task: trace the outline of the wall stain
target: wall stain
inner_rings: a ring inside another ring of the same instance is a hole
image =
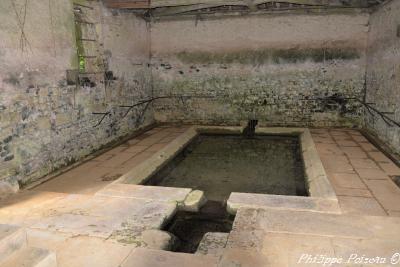
[[[268,63],[282,64],[287,63],[297,63],[309,61],[318,63],[330,60],[351,60],[360,58],[360,54],[358,50],[353,48],[315,48],[301,49],[294,48],[290,49],[273,49],[251,50],[245,50],[234,52],[220,53],[198,52],[181,52],[176,55],[178,59],[185,63],[198,64],[230,64],[234,63],[245,64],[260,65]]]

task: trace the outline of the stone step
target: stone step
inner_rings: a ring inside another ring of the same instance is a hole
[[[220,256],[222,255],[226,245],[228,239],[229,233],[211,232],[205,234],[200,242],[200,243],[196,252],[196,254],[209,255]]]
[[[38,248],[30,247],[25,247],[14,253],[3,262],[0,267],[56,267],[57,265],[56,257],[55,253],[48,250]]]
[[[331,236],[353,238],[369,238],[400,241],[400,218],[396,217],[367,216],[363,216],[344,214],[336,214],[288,210],[264,209],[245,208],[238,210],[233,227],[233,231],[250,231],[259,230],[265,232],[304,234],[308,234],[322,236]]]
[[[26,246],[27,241],[26,240],[26,233],[24,229],[20,227],[12,225],[2,224],[0,224],[0,264],[11,255],[18,250]]]
[[[207,255],[198,255],[194,254],[180,253],[158,250],[138,248],[133,250],[133,251],[126,259],[121,265],[121,267],[189,267],[205,267],[203,266],[212,267],[217,267],[218,258],[213,256]]]

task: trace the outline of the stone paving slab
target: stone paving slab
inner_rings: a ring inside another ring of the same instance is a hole
[[[117,231],[129,231],[139,229],[138,231],[133,231],[137,234],[146,229],[160,229],[164,224],[175,212],[177,208],[175,203],[170,203],[146,200],[142,199],[130,199],[107,197],[96,196],[81,201],[79,198],[74,202],[72,198],[67,198],[51,207],[55,211],[48,216],[43,216],[38,222],[31,226],[32,228],[45,230],[54,231],[107,238]]]
[[[108,218],[99,218],[94,216],[90,216],[73,214],[64,214],[56,216],[44,218],[35,224],[30,227],[36,229],[52,231],[58,231],[64,233],[69,233],[77,235],[85,235],[97,237],[108,238],[112,233],[117,226],[119,224],[112,219]]]
[[[135,154],[124,152],[119,152],[119,153],[115,155],[110,159],[99,164],[101,166],[105,167],[109,167],[114,168],[119,166],[126,162],[133,157],[134,157]]]
[[[255,232],[257,233],[248,232],[239,236],[240,240],[237,239],[230,242],[233,251],[243,250],[241,251],[250,251],[254,253],[253,256],[263,260],[262,265],[259,266],[274,266],[278,267],[307,266],[297,263],[303,254],[320,255],[325,255],[334,256],[334,250],[332,247],[329,237],[308,235],[304,235],[281,233],[264,233]],[[252,236],[257,235],[258,241],[249,247],[245,247],[250,243],[239,242],[245,238],[245,234]],[[244,266],[250,266],[241,260],[237,259],[245,264]],[[323,265],[314,265],[318,267]]]
[[[329,144],[322,143],[324,144],[318,144],[317,149],[319,153],[319,154],[324,155],[335,155],[337,156],[344,155],[344,152],[335,144]]]
[[[398,252],[400,241],[373,239],[352,238],[321,236],[301,234],[261,232],[257,231],[253,232],[242,232],[240,236],[230,234],[230,247],[225,251],[219,266],[271,266],[275,267],[312,266],[322,266],[322,264],[312,264],[306,261],[309,257],[322,256],[326,259],[333,258],[343,258],[342,264],[332,264],[326,263],[326,266],[392,266],[389,261],[385,265],[373,264],[361,265],[353,259],[355,253],[360,257],[365,257],[374,258],[378,256],[390,260],[393,255]],[[251,237],[251,240],[245,243],[246,237]]]
[[[396,166],[393,162],[382,162],[378,164],[388,175],[393,176],[400,176],[400,168]]]
[[[51,250],[56,250],[59,245],[64,243],[65,242],[70,238],[78,238],[79,236],[73,234],[67,233],[37,229],[30,228],[26,228],[26,234],[27,242],[28,246],[36,247]]]
[[[13,214],[18,213],[23,214],[32,210],[37,209],[64,198],[67,194],[62,193],[46,192],[25,191],[14,195],[11,197],[0,201],[0,213],[6,213]]]
[[[378,151],[374,152],[369,152],[368,154],[371,158],[377,162],[390,162],[390,159],[385,156],[382,152]]]
[[[334,200],[322,198],[305,197],[295,196],[270,195],[264,194],[238,193],[231,193],[231,194],[227,202],[227,209],[231,214],[235,214],[239,208],[247,207],[248,208],[261,208],[272,209],[295,210],[302,210],[306,211],[339,213],[341,212],[337,200]]]
[[[144,199],[161,201],[166,202],[183,202],[187,196],[192,190],[188,188],[178,188],[168,187],[152,186],[148,186],[128,184],[111,184],[95,194],[99,196],[118,197],[125,198]]]
[[[269,261],[267,257],[265,257],[262,253],[258,253],[258,252],[240,249],[227,249],[224,253],[219,263],[218,262],[218,267],[253,267],[257,266],[264,267],[268,267],[272,266]],[[283,266],[278,266],[281,267]]]
[[[25,247],[12,255],[7,259],[0,265],[2,267],[57,267],[57,263],[56,254],[51,251],[43,249],[31,247]]]
[[[216,267],[218,258],[213,256],[203,255],[198,255],[182,253],[177,253],[164,251],[138,248],[133,251],[123,263],[120,267],[190,267]]]
[[[387,214],[380,204],[372,197],[364,197],[342,196],[338,196],[339,200],[343,213],[347,213],[363,215],[382,216],[386,216]]]
[[[382,180],[386,180],[390,179],[388,175],[383,171],[379,169],[364,169],[366,168],[361,169],[357,168],[356,170],[360,177],[364,179],[370,179],[374,180],[378,179]]]
[[[359,143],[360,147],[362,147],[363,150],[367,152],[378,152],[378,150],[375,146],[368,142],[369,143]]]
[[[350,159],[351,164],[353,165],[355,169],[379,169],[378,165],[372,160],[370,159],[360,159],[354,158],[356,159]]]
[[[347,140],[337,140],[337,144],[340,146],[345,147],[356,147],[359,145],[356,142]]]
[[[21,226],[28,226],[38,221],[44,216],[43,212],[48,210],[48,206],[49,206],[59,201],[67,196],[67,194],[60,193],[42,192],[28,191],[30,192],[22,192],[15,195],[5,200],[0,202],[0,223],[16,225]]]
[[[393,181],[389,180],[365,180],[366,184],[367,184],[374,196],[382,205],[386,210],[400,211],[400,189]]]
[[[67,193],[88,194],[92,194],[105,186],[110,183],[110,181],[116,178],[112,176],[116,168],[109,167],[105,167],[101,161],[96,161],[100,166],[94,166],[90,169],[77,173],[73,170],[69,171],[46,182],[33,189],[35,191],[43,191],[54,192]],[[74,171],[74,175],[70,174]],[[93,163],[95,161],[89,161]]]
[[[154,155],[154,152],[152,152],[144,151],[136,155],[130,159],[119,166],[119,168],[124,170],[123,174],[121,176],[129,172],[134,168],[142,163]]]
[[[130,245],[122,244],[108,241],[101,238],[82,236],[65,235],[58,232],[54,232],[34,230],[30,230],[28,233],[28,245],[38,247],[45,249],[51,249],[56,252],[57,257],[58,267],[77,267],[84,266],[107,267],[118,267],[127,257],[131,252],[134,247]]]
[[[345,156],[336,156],[328,155],[330,156],[323,155],[321,158],[324,167],[327,171],[327,172],[348,173],[354,173],[354,169],[353,167]]]
[[[359,189],[349,188],[345,188],[335,185],[335,183],[333,183],[335,191],[339,199],[340,196],[362,197],[369,198],[373,198],[372,194],[371,193],[368,189]]]
[[[374,238],[390,240],[400,240],[400,218],[394,217],[366,216],[353,215],[349,214],[344,215],[299,211],[291,211],[267,209],[248,209],[239,209],[234,222],[233,229],[236,231],[243,231],[262,230],[268,232],[288,233],[299,234],[310,234],[324,236],[331,236],[351,238]]]
[[[385,264],[366,264],[363,266],[396,266],[397,264],[394,265],[389,262],[395,254],[399,252],[400,242],[398,241],[375,239],[359,239],[337,238],[330,238],[336,257],[341,257],[344,259],[349,259],[353,258],[347,266],[361,266],[355,262],[354,257],[353,257],[355,253],[360,257],[364,255],[369,258],[374,258],[378,257],[387,259]]]
[[[135,155],[149,148],[149,146],[143,146],[135,144],[136,145],[132,145],[125,149],[123,152],[128,153],[134,154]]]
[[[312,131],[314,137],[320,140],[316,144],[324,166],[333,185],[336,193],[339,197],[339,202],[344,213],[349,213],[371,215],[383,215],[384,212],[390,216],[396,216],[396,210],[389,210],[396,208],[397,197],[394,186],[387,186],[392,182],[390,176],[394,176],[400,173],[400,168],[396,165],[365,138],[359,131],[353,130],[351,131],[342,129],[338,130],[324,129],[317,129]],[[335,143],[323,141],[331,138],[335,139]],[[322,136],[326,139],[319,138]]]
[[[333,181],[333,183],[339,186],[344,188],[363,189],[367,189],[366,185],[364,183],[358,175],[354,173],[353,174],[349,173],[334,173],[330,176]]]
[[[224,252],[226,244],[228,239],[229,233],[210,232],[205,234],[200,242],[198,247],[196,251],[196,254],[208,255],[221,256]]]
[[[228,249],[233,248],[248,249],[256,251],[261,251],[259,250],[263,247],[262,246],[263,239],[267,232],[263,230],[259,229],[246,230],[242,229],[233,229],[229,234],[228,239],[226,243],[226,248]]]
[[[390,216],[399,217],[400,217],[400,211],[393,211],[389,210],[387,211]]]
[[[73,238],[69,239],[57,249],[57,259],[59,263],[58,267],[70,267],[85,266],[108,267],[117,267],[122,263],[132,250],[132,248],[128,246],[124,246],[117,244],[97,239],[91,238],[80,237],[78,238]]]
[[[59,231],[65,233],[94,236],[107,238],[118,232],[124,233],[128,232],[140,235],[141,231],[148,229],[160,229],[172,215],[176,212],[177,206],[177,202],[164,202],[145,199],[117,198],[113,197],[66,194],[49,194],[46,192],[32,192],[34,193],[23,194],[15,199],[6,201],[9,205],[4,206],[5,211],[0,210],[0,222],[31,227],[37,229],[52,231]],[[12,209],[14,203],[16,208]]]
[[[26,233],[24,229],[20,227],[12,225],[0,224],[0,263],[1,265],[2,261],[11,255],[16,251],[26,246]]]
[[[361,148],[357,147],[341,147],[341,149],[350,159],[361,158],[367,158],[367,155]]]

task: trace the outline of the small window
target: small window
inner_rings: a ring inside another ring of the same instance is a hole
[[[78,66],[80,74],[95,74],[104,72],[104,65],[100,51],[100,44],[98,40],[98,35],[96,29],[97,17],[98,17],[96,8],[91,5],[89,1],[81,1],[78,3],[74,2],[75,27],[77,54],[79,66]]]

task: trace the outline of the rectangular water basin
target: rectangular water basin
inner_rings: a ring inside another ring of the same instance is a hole
[[[204,190],[209,200],[220,201],[226,199],[230,192],[242,192],[274,195],[307,196],[337,201],[336,195],[327,177],[316,149],[309,130],[305,128],[257,128],[255,138],[249,139],[241,136],[243,127],[207,126],[193,126],[180,136],[146,161],[137,166],[114,182],[119,183],[182,187]]]
[[[159,171],[143,184],[150,185],[190,188],[203,191],[207,199],[214,201],[223,201],[227,199],[232,192],[308,196],[306,187],[303,162],[299,140],[299,136],[257,135],[252,138],[247,138],[240,135],[206,134],[200,134],[187,145],[178,155]]]

